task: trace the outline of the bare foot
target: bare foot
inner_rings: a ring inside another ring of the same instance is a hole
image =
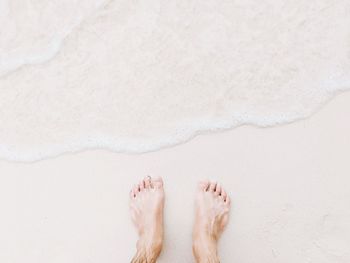
[[[163,241],[163,221],[164,199],[164,195],[163,182],[161,178],[153,179],[151,177],[147,177],[134,187],[130,193],[130,207],[131,217],[139,235],[139,239],[137,243],[137,253],[132,261],[133,262],[155,262],[161,252]]]
[[[217,243],[228,222],[230,206],[230,199],[224,189],[223,189],[220,184],[207,182],[199,182],[196,199],[196,214],[193,235],[193,250],[197,262],[219,262],[217,251]]]

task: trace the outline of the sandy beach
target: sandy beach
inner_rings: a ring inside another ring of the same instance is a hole
[[[220,183],[230,196],[232,207],[230,221],[218,245],[221,263],[350,263],[350,2],[345,0],[289,1],[203,1],[41,0],[2,0],[0,6],[0,122],[0,263],[129,263],[136,250],[137,235],[129,216],[129,195],[131,187],[146,176],[163,177],[166,195],[165,218],[165,242],[159,263],[194,263],[192,252],[192,230],[194,222],[194,198],[198,196],[196,257],[208,257],[208,239],[203,232],[214,238],[225,223],[229,203],[225,194],[216,189],[216,200],[208,193],[195,194],[198,182],[206,179]],[[141,243],[145,247],[160,248],[162,230],[152,222],[161,222],[163,193],[159,182],[154,195],[136,192],[133,214],[140,233],[146,233]]]
[[[163,176],[166,190],[166,243],[159,262],[193,262],[191,248],[191,232],[193,217],[193,201],[196,182],[204,178],[220,181],[225,186],[234,201],[230,223],[220,243],[221,262],[280,263],[310,262],[325,263],[342,263],[350,261],[350,158],[350,92],[338,96],[310,118],[290,124],[272,128],[241,127],[227,132],[199,136],[185,144],[151,153],[136,155],[118,154],[101,150],[62,155],[58,157],[33,163],[0,162],[0,205],[1,209],[0,226],[0,262],[8,263],[33,262],[37,263],[118,262],[128,262],[135,251],[136,234],[129,219],[128,206],[128,191],[144,175]]]

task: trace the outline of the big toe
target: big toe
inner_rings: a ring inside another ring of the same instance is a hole
[[[157,177],[153,179],[152,180],[152,184],[155,189],[162,189],[163,187],[163,179],[161,177]]]
[[[204,192],[208,191],[210,183],[208,180],[204,180],[206,181],[200,181],[198,184],[198,190],[200,191],[204,191]]]

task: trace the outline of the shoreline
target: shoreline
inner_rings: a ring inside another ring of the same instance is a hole
[[[270,128],[260,128],[244,126],[228,131],[200,135],[186,143],[154,152],[133,155],[113,153],[105,150],[87,151],[69,154],[32,163],[23,163],[0,161],[0,206],[2,210],[0,221],[0,232],[4,238],[0,240],[0,262],[73,262],[128,262],[134,252],[136,236],[129,219],[128,208],[128,192],[132,185],[145,175],[163,176],[166,190],[166,243],[159,262],[193,262],[191,250],[192,207],[196,182],[205,178],[219,180],[230,193],[233,203],[231,221],[221,241],[219,250],[223,262],[236,262],[269,263],[274,261],[293,263],[308,260],[312,262],[344,262],[350,260],[348,245],[350,241],[350,191],[350,160],[350,92],[337,96],[311,117],[297,122]]]

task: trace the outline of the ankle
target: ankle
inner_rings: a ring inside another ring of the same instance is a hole
[[[158,252],[153,250],[149,250],[145,248],[140,248],[142,249],[138,249],[136,254],[132,260],[131,263],[155,263],[160,253],[160,251]]]
[[[163,232],[161,231],[148,231],[141,234],[137,243],[137,248],[146,248],[147,250],[158,251],[160,252],[162,250],[163,242]]]

